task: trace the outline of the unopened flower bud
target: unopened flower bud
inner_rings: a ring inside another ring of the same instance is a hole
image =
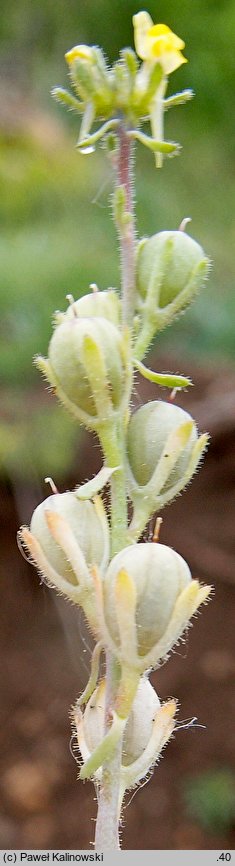
[[[95,595],[93,583],[90,571],[91,566],[99,562],[99,567],[102,573],[107,566],[109,555],[109,529],[106,514],[101,500],[97,496],[94,503],[77,499],[76,494],[69,492],[61,494],[52,494],[37,507],[33,514],[29,530],[23,526],[19,534],[19,539],[28,550],[33,562],[42,574],[48,584],[56,589],[74,602],[82,606],[90,624],[95,632],[97,624]]]
[[[81,44],[76,46],[66,52],[65,57],[66,60],[69,65],[70,66],[79,59],[83,60],[83,61],[92,63],[93,57],[93,48],[85,44]]]
[[[127,434],[127,445],[129,488],[130,495],[134,504],[134,514],[131,529],[132,537],[136,537],[134,527],[140,520],[140,529],[144,529],[145,524],[153,512],[161,508],[178,494],[190,480],[198,465],[207,443],[207,435],[198,437],[196,424],[187,412],[175,404],[158,400],[149,402],[136,411],[131,417]]]
[[[59,398],[76,417],[86,426],[96,430],[103,424],[111,420],[126,402],[131,386],[130,377],[127,373],[127,354],[126,345],[119,331],[112,322],[100,317],[81,318],[74,316],[70,319],[69,317],[56,327],[49,346],[48,360],[38,358],[36,363],[53,386]]]
[[[121,775],[121,796],[123,797],[125,790],[132,788],[139,780],[145,776],[158,757],[163,746],[169,738],[174,727],[174,715],[176,707],[174,700],[161,705],[158,696],[146,676],[140,678],[140,680],[127,723],[124,729],[122,748]],[[99,748],[103,741],[104,733],[106,690],[105,682],[103,679],[92,695],[82,715],[79,706],[75,706],[73,717],[79,746],[84,762],[92,760],[92,752],[96,755],[98,760]],[[99,769],[94,772],[95,777],[100,780],[100,773]]]
[[[74,85],[81,99],[86,103],[92,102],[98,115],[109,116],[111,104],[111,98],[112,92],[109,79],[109,72],[102,50],[95,46],[79,45],[74,47],[65,54],[65,58],[69,66],[71,77]]]

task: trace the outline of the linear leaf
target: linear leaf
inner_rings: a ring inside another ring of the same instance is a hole
[[[142,144],[152,151],[152,152],[170,154],[176,153],[180,150],[180,145],[174,142],[159,141],[143,133],[138,130],[130,130],[127,135],[131,138],[135,138]]]
[[[175,388],[184,388],[192,385],[191,380],[183,376],[172,374],[164,374],[158,373],[147,368],[143,363],[139,361],[134,359],[134,364],[143,377],[152,382],[161,386],[174,389]]]
[[[90,499],[97,495],[107,483],[110,479],[112,474],[120,468],[120,467],[111,468],[103,466],[96,476],[76,489],[76,496],[78,499],[85,500]]]
[[[83,139],[78,141],[77,146],[78,149],[83,152],[87,151],[88,148],[93,148],[96,143],[106,134],[117,127],[119,121],[116,119],[111,119],[103,124],[98,130],[91,135],[87,136]]]

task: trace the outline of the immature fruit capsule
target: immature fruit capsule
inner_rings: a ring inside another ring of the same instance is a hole
[[[137,290],[141,300],[145,302],[150,292],[153,302],[153,310],[163,310],[178,297],[182,299],[182,307],[190,302],[195,293],[199,289],[208,265],[208,261],[201,246],[192,238],[183,231],[164,231],[140,242],[137,253]]]
[[[98,429],[99,425],[109,420],[119,411],[129,395],[130,385],[130,377],[127,372],[127,362],[126,347],[121,334],[112,322],[102,317],[82,318],[75,316],[66,319],[55,328],[49,347],[48,360],[38,358],[36,363],[54,387],[58,396],[71,412],[90,429]]]
[[[77,584],[77,579],[71,565],[61,547],[55,540],[48,526],[47,517],[48,512],[58,515],[67,521],[76,541],[80,547],[88,567],[96,563],[102,569],[107,560],[107,526],[101,518],[97,507],[90,501],[79,501],[74,493],[70,492],[60,493],[50,496],[37,506],[33,514],[30,526],[30,530],[40,544],[44,553],[52,567],[63,577],[72,583]]]
[[[122,765],[128,766],[139,758],[149,742],[155,717],[161,706],[158,696],[147,677],[142,677],[140,681],[129,718],[125,729],[123,742]]]
[[[134,506],[134,513],[131,528],[132,537],[136,538],[135,527],[140,522],[140,533],[153,512],[160,509],[183,489],[190,480],[197,467],[207,443],[207,435],[198,436],[196,424],[187,412],[173,403],[161,401],[151,401],[140,408],[131,417],[127,433],[127,447],[129,490]]]
[[[140,779],[144,777],[158,757],[163,746],[169,738],[174,727],[174,715],[176,708],[175,700],[161,705],[158,696],[146,676],[141,677],[128,719],[124,731],[122,749],[121,774],[121,792],[123,796],[126,789],[133,787]],[[74,715],[75,730],[83,760],[87,761],[95,750],[97,755],[104,736],[106,688],[105,681],[102,680],[92,695],[82,715],[79,706],[75,706]],[[96,779],[100,780],[100,770],[95,772]]]
[[[63,321],[65,317],[71,319],[75,316],[80,318],[97,317],[106,319],[118,327],[120,320],[120,302],[117,293],[112,289],[101,291],[97,290],[83,296],[73,303],[70,304],[66,312],[62,317]]]
[[[122,638],[116,613],[117,597],[117,585],[122,571],[126,571],[133,583],[136,602],[135,618],[136,626],[137,653],[140,660],[162,639],[171,620],[177,600],[185,588],[191,584],[191,575],[187,565],[180,555],[170,548],[162,544],[146,543],[139,543],[126,548],[115,556],[110,564],[104,580],[104,601],[105,619],[110,636],[117,646],[121,645]]]
[[[139,329],[134,347],[134,356],[138,361],[144,356],[156,334],[169,324],[182,311],[187,307],[201,287],[208,274],[210,264],[200,245],[183,231],[163,231],[149,238],[140,241],[137,248],[136,268],[138,324]]]
[[[130,702],[130,695],[135,694],[138,683],[138,676],[152,666],[156,666],[166,655],[181,636],[189,620],[200,604],[208,597],[209,587],[200,587],[198,581],[192,579],[187,564],[180,555],[167,546],[157,543],[138,543],[125,548],[112,559],[105,576],[103,583],[99,582],[100,611],[100,616],[105,640],[118,658],[122,667],[122,680],[120,686],[117,712],[124,717]]]
[[[188,429],[189,435],[186,443],[162,488],[162,494],[183,477],[189,461],[194,444],[197,440],[197,433],[196,424],[188,413],[176,404],[160,401],[151,401],[140,408],[133,414],[130,420],[127,436],[127,451],[130,469],[137,485],[143,487],[151,480],[164,450],[169,435],[176,431],[184,424],[190,425]]]
[[[87,501],[79,501],[74,493],[67,492],[62,494],[54,494],[42,502],[33,513],[30,529],[23,527],[19,534],[19,539],[28,550],[33,561],[49,585],[54,587],[75,603],[81,605],[93,630],[97,631],[96,603],[93,582],[90,571],[91,566],[99,563],[101,574],[106,569],[109,558],[109,530],[107,517],[101,500],[97,496],[94,503]]]

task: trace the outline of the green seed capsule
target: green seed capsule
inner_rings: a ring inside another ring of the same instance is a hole
[[[197,432],[196,425],[189,414],[181,408],[174,404],[161,401],[151,401],[140,408],[131,416],[127,436],[127,451],[129,464],[134,480],[140,487],[146,485],[151,479],[159,461],[167,441],[168,436],[184,424],[192,422],[192,429],[186,445],[180,454],[161,491],[163,493],[167,491],[183,477],[189,461],[193,446],[197,439]]]
[[[140,757],[149,742],[152,732],[154,718],[157,712],[160,708],[160,702],[158,696],[146,677],[141,677],[137,692],[134,700],[129,718],[124,732],[122,756],[122,766],[129,766]],[[105,680],[102,680],[91,697],[84,712],[83,721],[83,731],[87,749],[91,753],[99,746],[102,741],[104,734],[105,700]],[[75,721],[76,719],[76,708],[75,710]]]
[[[147,775],[159,756],[163,747],[171,736],[175,723],[176,702],[173,700],[161,705],[158,696],[146,676],[142,676],[136,686],[136,691],[129,709],[127,721],[116,716],[109,734],[104,739],[106,694],[106,683],[103,679],[94,691],[83,714],[79,705],[75,705],[73,713],[74,731],[77,737],[79,747],[84,763],[80,776],[82,778],[96,778],[100,783],[102,771],[102,765],[106,757],[111,754],[110,749],[114,749],[119,737],[123,734],[120,774],[119,801],[121,803],[126,790],[130,790]],[[109,736],[113,737],[111,746]]]
[[[82,502],[77,499],[76,495],[70,492],[59,494],[53,494],[39,504],[32,516],[30,531],[39,543],[49,563],[61,577],[76,585],[77,581],[72,568],[62,549],[54,539],[49,529],[46,519],[46,511],[51,512],[64,518],[72,531],[75,539],[82,551],[88,567],[96,563],[101,566],[105,552],[107,541],[105,537],[106,533],[104,524],[102,524],[94,504],[89,501]]]
[[[80,318],[97,317],[106,319],[110,321],[118,327],[120,319],[120,302],[117,293],[111,289],[112,290],[95,291],[83,296],[69,306],[64,317],[62,318],[71,319],[75,316]]]
[[[200,266],[207,263],[202,247],[193,239],[182,231],[164,231],[140,242],[137,253],[137,290],[142,301],[146,299],[151,291],[151,298],[155,299],[155,308],[161,310],[170,304],[183,292],[189,287],[189,297],[185,299],[185,303],[189,303],[199,287],[205,275],[204,268],[200,276]]]
[[[87,425],[95,428],[97,423],[107,420],[107,416],[119,409],[122,400],[125,387],[125,373],[123,355],[123,347],[121,335],[112,322],[100,317],[88,318],[80,318],[73,316],[62,323],[55,330],[49,346],[49,363],[47,373],[63,401],[63,394],[70,402],[71,407],[76,409],[84,414]]]
[[[157,712],[160,708],[160,702],[157,694],[147,678],[148,677],[142,677],[139,684],[124,734],[123,742],[122,765],[128,766],[138,759],[148,744],[152,733],[153,721]]]
[[[118,648],[121,636],[119,630],[116,609],[117,605],[116,596],[116,582],[119,574],[124,570],[134,582],[136,594],[136,612],[135,616],[138,647],[138,655],[141,659],[159,642],[165,633],[171,619],[177,599],[182,592],[191,582],[191,575],[187,565],[180,555],[165,545],[149,543],[140,543],[127,547],[114,557],[110,564],[104,580],[104,606],[105,620],[109,634]]]

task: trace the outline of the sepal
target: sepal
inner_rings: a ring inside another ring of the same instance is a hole
[[[135,788],[149,773],[158,760],[163,749],[171,737],[175,726],[175,715],[177,707],[176,701],[172,700],[161,705],[154,716],[152,722],[152,731],[148,743],[140,756],[131,764],[121,768],[120,804],[126,791]]]
[[[172,107],[175,107],[179,105],[184,104],[190,101],[194,98],[194,93],[192,89],[187,89],[182,91],[164,99],[164,109],[165,111]]]
[[[57,86],[59,87],[54,87],[51,91],[51,95],[58,103],[63,105],[70,110],[74,110],[80,114],[84,111],[84,102],[79,100],[64,88]]]
[[[79,777],[82,780],[93,777],[102,765],[112,757],[116,747],[122,736],[126,723],[126,719],[121,719],[114,710],[112,713],[113,720],[110,728],[108,732],[97,747],[91,754],[82,766]]]
[[[163,78],[163,71],[160,64],[156,63],[153,67],[147,67],[143,64],[139,71],[136,80],[136,88],[135,92],[136,104],[136,113],[141,117],[145,116],[146,118],[150,116],[152,102],[161,83]]]

